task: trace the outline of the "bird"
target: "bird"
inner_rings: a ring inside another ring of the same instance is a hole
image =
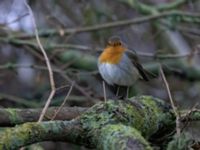
[[[149,80],[148,76],[146,72],[147,72],[140,63],[136,53],[132,53],[132,58],[130,58],[127,54],[128,49],[124,43],[119,36],[114,36],[110,37],[105,48],[98,58],[98,69],[100,74],[103,79],[107,84],[112,86],[117,85],[118,87],[117,91],[116,96],[118,96],[119,88],[120,86],[124,86],[128,88],[127,89],[126,98],[128,98],[129,89],[135,82],[139,77],[140,75],[144,80],[148,81]]]

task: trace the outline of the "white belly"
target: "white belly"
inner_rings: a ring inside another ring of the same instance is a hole
[[[98,63],[98,65],[99,71],[102,77],[107,83],[111,85],[115,84],[123,86],[129,86],[133,85],[135,81],[138,77],[138,73],[137,71],[131,62],[127,57],[126,55],[123,55],[122,60],[119,64],[102,63]]]

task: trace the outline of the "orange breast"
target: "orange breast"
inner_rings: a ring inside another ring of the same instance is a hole
[[[119,63],[125,50],[125,48],[121,46],[116,47],[108,46],[108,48],[107,46],[101,55],[100,55],[99,59],[100,63],[106,63],[115,64]]]

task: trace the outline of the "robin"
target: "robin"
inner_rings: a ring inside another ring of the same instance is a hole
[[[116,94],[118,97],[119,87],[122,86],[126,86],[127,88],[127,92],[126,97],[128,97],[129,89],[129,87],[133,85],[138,78],[140,74],[144,80],[148,81],[149,80],[146,73],[146,69],[145,71],[140,63],[136,54],[137,53],[132,53],[133,55],[133,59],[130,59],[126,53],[128,50],[125,45],[118,36],[114,36],[109,39],[106,47],[99,57],[98,62],[98,68],[100,73],[102,77],[106,82],[107,84],[112,85],[118,85],[117,94]]]

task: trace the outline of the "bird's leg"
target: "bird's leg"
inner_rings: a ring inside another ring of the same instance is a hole
[[[126,96],[127,100],[129,97],[129,91],[130,87],[128,85],[127,89],[126,93],[127,91]]]
[[[103,80],[103,87],[104,99],[105,103],[107,100],[106,91],[105,82]]]
[[[118,97],[120,88],[120,86],[117,86],[116,97]]]

